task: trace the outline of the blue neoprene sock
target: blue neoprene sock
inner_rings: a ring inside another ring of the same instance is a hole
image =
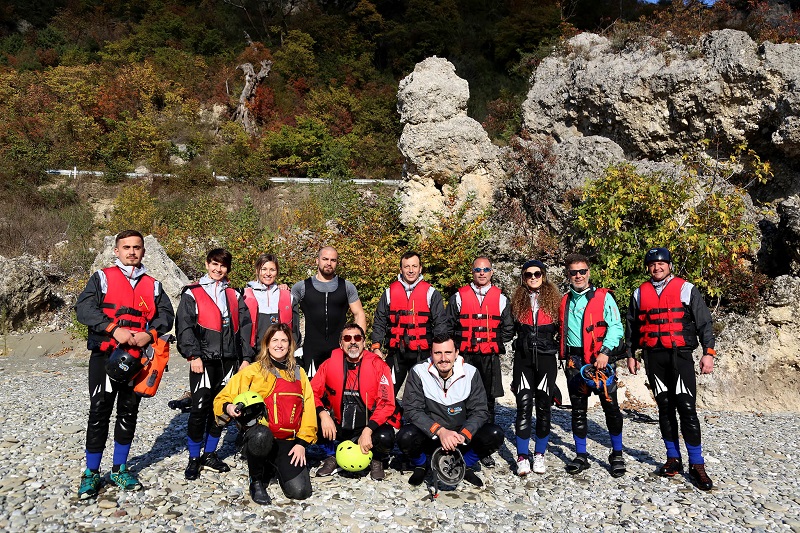
[[[132,444],[123,445],[115,441],[114,443],[113,462],[114,466],[125,464],[127,461],[131,445]]]
[[[410,463],[415,467],[423,466],[425,463],[427,459],[427,457],[425,453],[421,453],[418,458],[409,458]]]
[[[187,438],[187,444],[191,458],[199,458],[201,454],[201,449],[203,445],[203,441],[195,441],[188,437]]]
[[[704,464],[704,458],[702,452],[702,445],[689,445],[687,442],[686,446],[690,464]]]
[[[99,471],[103,452],[90,452],[86,451],[86,467],[91,471]]]
[[[221,437],[213,437],[208,434],[206,441],[204,449],[204,453],[211,453],[216,451],[219,441]]]
[[[335,456],[337,444],[333,441],[329,441],[320,444],[320,446],[324,451],[327,456]]]
[[[517,454],[527,456],[530,454],[529,449],[530,439],[524,439],[516,436],[516,446]]]
[[[584,437],[582,438],[574,435],[574,439],[576,448],[576,453],[579,454],[586,454],[586,438]]]
[[[465,453],[463,455],[464,460],[466,467],[470,468],[476,464],[480,460],[478,455],[472,448]]]
[[[549,435],[542,438],[536,437],[535,446],[535,454],[544,454],[547,448],[549,440]]]
[[[678,442],[665,440],[664,441],[668,458],[680,458],[681,456],[680,451],[678,447]]]
[[[622,443],[622,433],[615,435],[609,433],[612,445],[612,451],[622,451],[623,446]]]

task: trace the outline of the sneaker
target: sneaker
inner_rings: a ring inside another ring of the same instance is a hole
[[[626,468],[624,458],[621,453],[613,453],[609,455],[610,474],[611,472],[612,477],[617,478],[623,476],[626,472]]]
[[[587,456],[578,455],[569,463],[567,463],[565,468],[568,473],[574,475],[588,469],[590,465]]]
[[[139,490],[143,487],[138,481],[128,470],[126,464],[121,464],[119,470],[110,474],[110,479],[121,489],[127,491],[134,491]]]
[[[427,469],[423,466],[414,467],[413,472],[409,479],[408,478],[408,483],[413,486],[417,486],[421,485],[424,481],[427,474]]]
[[[271,504],[271,499],[268,494],[266,490],[262,481],[251,481],[250,483],[249,492],[251,497],[254,502],[260,505],[267,505]]]
[[[483,487],[483,481],[478,476],[472,468],[465,468],[464,480],[477,487]]]
[[[492,468],[496,466],[496,462],[495,461],[491,455],[490,455],[480,459],[480,461],[481,465],[488,468]]]
[[[204,453],[200,458],[200,463],[202,467],[213,471],[222,473],[230,471],[230,467],[224,462],[218,458],[216,452],[212,452],[208,453]]]
[[[185,470],[185,479],[190,480],[194,480],[198,479],[201,468],[202,467],[200,457],[190,457],[188,464]]]
[[[704,464],[690,464],[689,471],[690,477],[699,490],[708,491],[713,488],[713,483],[711,479],[706,473]]]
[[[519,455],[517,459],[517,472],[518,476],[525,476],[531,472],[531,467],[530,462],[527,456]]]
[[[87,468],[82,475],[80,485],[78,492],[78,497],[80,500],[84,500],[96,497],[101,486],[101,478],[98,472],[93,472]]]
[[[544,474],[546,471],[545,458],[543,454],[538,453],[534,455],[533,462],[533,472],[539,474]]]
[[[369,469],[371,479],[378,481],[384,480],[385,476],[384,469],[382,460],[376,459],[372,459]]]
[[[330,456],[325,458],[322,462],[320,466],[317,470],[315,476],[318,477],[323,477],[332,475],[340,470],[338,465],[334,456]]]
[[[682,461],[680,457],[676,458],[668,457],[665,463],[659,468],[658,473],[660,476],[669,477],[673,477],[679,472],[683,471]]]

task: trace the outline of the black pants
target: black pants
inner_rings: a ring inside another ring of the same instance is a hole
[[[407,424],[400,429],[397,436],[398,447],[405,455],[411,459],[417,458],[423,453],[430,455],[441,445],[439,439],[431,437],[429,433],[422,430],[412,424]],[[459,450],[464,454],[473,449],[479,459],[486,457],[499,450],[504,438],[503,429],[493,423],[487,423],[476,432],[469,443],[459,446]]]
[[[520,352],[514,358],[512,385],[512,390],[515,391],[517,411],[515,425],[515,435],[523,439],[529,439],[532,433],[531,422],[534,403],[536,411],[536,438],[546,438],[551,432],[551,408],[558,367],[556,355],[538,355],[535,359],[526,357]]]
[[[389,349],[385,360],[392,371],[392,376],[394,383],[394,390],[396,397],[405,380],[409,371],[418,363],[430,357],[430,351],[426,350],[410,351],[410,352],[393,349]]]
[[[588,397],[594,392],[586,384],[580,374],[580,369],[583,364],[581,357],[571,357],[567,362],[565,370],[570,399],[572,404],[572,430],[574,435],[581,438],[586,438],[588,431],[587,419]],[[617,398],[617,384],[616,377],[605,393],[602,391],[598,393],[601,405],[604,412],[608,430],[611,435],[618,435],[622,433],[623,421]]]
[[[382,424],[372,433],[373,453],[373,459],[383,459],[387,457],[394,446],[395,440],[395,431],[393,427],[387,424]],[[337,425],[336,428],[336,436],[333,441],[326,439],[322,433],[322,427],[318,419],[318,444],[325,446],[329,446],[336,441],[340,442],[346,440],[357,441],[364,429],[364,427],[353,429],[345,429]]]
[[[215,360],[203,360],[204,371],[200,373],[190,372],[189,379],[192,403],[187,425],[187,435],[193,442],[202,442],[206,434],[216,438],[220,437],[223,427],[216,424],[213,412],[213,400],[222,389],[235,372],[238,365],[237,359],[219,359]]]
[[[497,354],[487,354],[466,352],[462,352],[465,362],[477,368],[487,396],[487,404],[490,416],[489,421],[494,423],[495,417],[496,398],[504,395],[502,384],[502,376],[500,356]]]
[[[659,421],[661,433],[664,440],[678,443],[678,415],[680,419],[680,428],[687,445],[697,446],[701,444],[701,433],[699,420],[696,411],[696,378],[691,350],[679,350],[675,353],[671,350],[649,350],[645,355],[646,369],[649,382],[654,394],[659,411]]]
[[[126,383],[121,383],[110,380],[105,369],[109,354],[93,351],[89,361],[88,379],[90,396],[90,404],[86,438],[86,451],[93,453],[98,453],[104,450],[108,434],[111,414],[116,400],[116,417],[114,433],[114,441],[125,446],[132,442],[137,424],[138,412],[141,397],[134,393],[132,384]]]
[[[332,350],[317,351],[313,353],[306,352],[304,348],[304,354],[301,360],[298,361],[305,371],[309,379],[311,379],[323,362],[330,358]]]
[[[247,458],[249,474],[251,481],[261,481],[267,483],[272,477],[277,476],[280,485],[286,497],[299,500],[306,499],[312,495],[312,489],[310,475],[307,464],[302,466],[292,465],[289,451],[299,443],[295,440],[274,439],[269,428],[261,424],[257,424],[247,430],[243,438],[243,450]]]

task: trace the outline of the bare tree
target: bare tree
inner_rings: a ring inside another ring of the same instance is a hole
[[[261,60],[261,70],[256,74],[252,63],[243,63],[236,68],[243,71],[245,78],[245,84],[243,89],[239,98],[239,102],[233,116],[233,120],[240,123],[249,135],[256,135],[256,129],[255,121],[249,106],[254,98],[258,86],[268,75],[271,69],[272,61],[268,60]]]

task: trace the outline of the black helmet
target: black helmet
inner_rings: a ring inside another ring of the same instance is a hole
[[[671,263],[671,254],[667,248],[659,247],[661,248],[653,248],[647,251],[644,260],[644,264],[647,265],[653,262],[660,261],[664,262]]]
[[[133,379],[143,368],[140,357],[135,356],[123,348],[117,347],[110,355],[105,367],[107,373],[110,379],[119,382],[126,383]]]
[[[431,467],[442,481],[447,485],[456,486],[464,477],[466,470],[465,462],[459,449],[455,449],[451,451],[447,451],[440,447],[435,450],[431,457]]]

